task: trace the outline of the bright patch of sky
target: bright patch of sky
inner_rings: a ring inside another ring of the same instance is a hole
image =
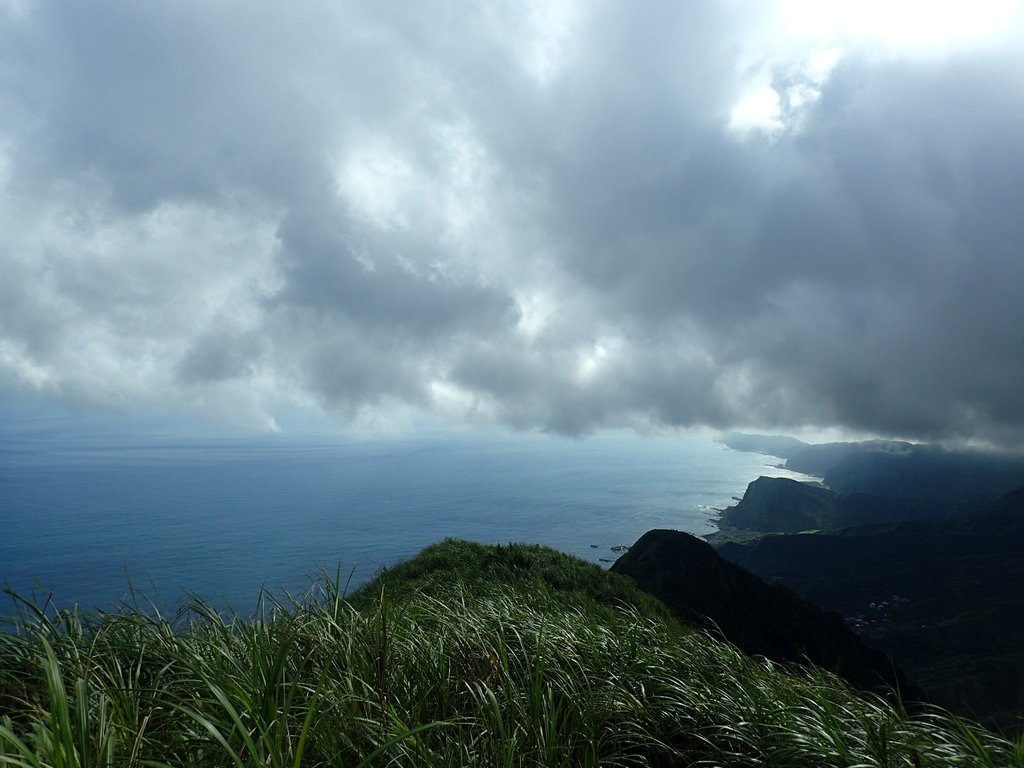
[[[774,140],[787,131],[799,131],[806,109],[820,97],[823,84],[844,56],[857,55],[890,58],[936,58],[986,44],[1012,28],[1021,17],[1019,0],[845,0],[777,0],[777,28],[769,38],[756,41],[740,62],[745,84],[730,116],[729,129],[741,137],[759,136]]]
[[[892,55],[926,55],[947,52],[956,48],[981,43],[987,38],[998,35],[1010,26],[1019,12],[1019,3],[1013,0],[851,0],[778,0],[778,7],[787,32],[793,36],[851,45],[873,43],[882,46]]]

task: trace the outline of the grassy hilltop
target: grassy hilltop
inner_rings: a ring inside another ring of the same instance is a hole
[[[496,547],[447,540],[382,575],[346,600],[337,580],[323,579],[306,597],[283,604],[267,599],[257,619],[225,618],[199,603],[186,618],[172,621],[137,610],[93,616],[27,610],[16,634],[0,635],[0,765],[25,766],[599,766],[969,766],[1024,765],[1024,742],[1008,741],[942,713],[909,715],[878,697],[856,693],[827,672],[788,671],[675,622],[661,604],[637,590],[629,580],[550,549],[524,545]]]

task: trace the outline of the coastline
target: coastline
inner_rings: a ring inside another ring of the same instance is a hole
[[[769,536],[778,535],[772,532],[767,532],[738,528],[725,523],[723,519],[726,513],[736,505],[722,508],[713,508],[715,515],[709,517],[709,521],[718,529],[700,537],[716,549],[725,544],[730,543],[746,544]],[[822,476],[815,474],[789,468],[784,462],[767,466],[774,469],[809,479],[799,481],[814,486],[827,489]],[[722,442],[726,449],[743,453],[750,453],[778,459],[783,462],[787,461],[786,457],[760,450],[737,448]],[[743,497],[731,496],[738,504]],[[745,496],[747,489],[743,489],[743,496]]]

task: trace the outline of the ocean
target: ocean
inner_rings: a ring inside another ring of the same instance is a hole
[[[300,595],[322,569],[355,587],[383,567],[410,557],[428,544],[453,536],[492,544],[520,541],[544,544],[606,566],[616,555],[612,548],[630,544],[650,528],[673,528],[701,535],[713,530],[714,509],[730,505],[759,474],[782,475],[774,458],[728,450],[708,436],[650,437],[612,433],[576,439],[534,435],[448,436],[365,440],[319,437],[89,439],[31,433],[6,435],[0,453],[0,582],[15,592],[62,607],[113,610],[133,589],[164,611],[173,612],[196,594],[221,610],[253,611],[261,588]]]

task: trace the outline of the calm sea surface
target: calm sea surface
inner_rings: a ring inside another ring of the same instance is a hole
[[[218,607],[250,612],[262,587],[301,592],[318,568],[353,574],[353,584],[369,578],[380,567],[409,557],[426,545],[450,536],[491,543],[526,541],[549,545],[595,562],[616,557],[609,547],[631,543],[648,529],[665,526],[704,535],[714,529],[708,520],[760,474],[786,474],[771,467],[776,459],[727,450],[709,438],[646,438],[615,434],[577,440],[535,436],[358,441],[318,438],[90,440],[7,434],[0,451],[0,582],[23,594],[49,595],[62,607],[113,608],[126,594],[129,582],[167,611],[181,605],[189,592],[203,596]]]

